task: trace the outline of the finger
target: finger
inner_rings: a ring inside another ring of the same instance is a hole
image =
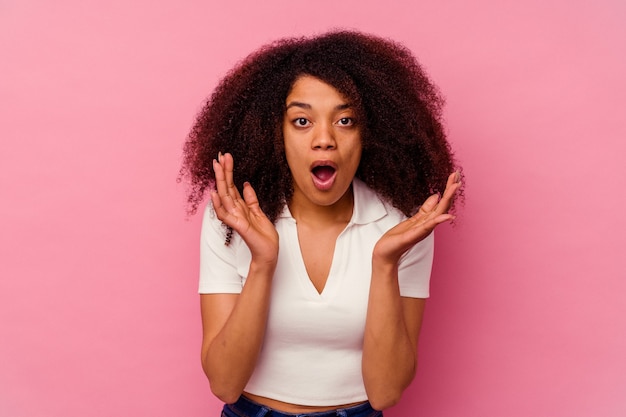
[[[436,215],[440,215],[449,211],[451,207],[457,192],[461,185],[460,178],[460,174],[457,170],[457,172],[451,174],[448,178],[445,190],[441,199],[435,210]]]
[[[428,236],[439,225],[454,219],[454,216],[449,214],[443,214],[435,217],[429,216],[420,220],[416,219],[410,219],[406,221],[406,227],[401,227],[394,231],[402,243],[399,245],[405,247],[404,250],[422,240]],[[397,226],[401,226],[404,222]]]
[[[244,182],[243,194],[244,200],[247,206],[250,210],[252,212],[256,215],[264,215],[260,207],[257,196],[255,191],[249,182]]]
[[[224,170],[223,166],[221,162],[222,157],[221,152],[218,156],[218,159],[213,159],[213,168],[215,175],[216,185],[216,189],[219,195],[227,195],[227,189]]]
[[[234,160],[232,154],[226,152],[222,157],[225,169],[226,177],[226,182],[228,189],[228,193],[232,198],[234,205],[241,211],[244,216],[248,216],[249,209],[244,199],[236,186],[234,182]]]
[[[222,155],[222,163],[224,168],[225,178],[227,189],[228,194],[236,200],[242,198],[234,182],[234,161],[232,155],[229,153],[225,153],[227,154]]]
[[[429,196],[424,202],[420,208],[418,212],[418,214],[425,215],[427,215],[431,213],[436,207],[439,200],[439,196],[436,194]]]
[[[446,213],[442,214],[435,216],[437,217],[430,218],[424,221],[421,225],[426,235],[430,234],[437,226],[443,223],[448,222],[454,219],[456,217],[450,214]]]
[[[234,212],[237,208],[244,207],[245,205],[233,181],[233,160],[232,155],[229,154],[223,155],[219,153],[217,162],[215,159],[213,162],[216,181],[216,188],[222,203],[225,209],[230,212]]]
[[[216,191],[211,191],[210,195],[213,208],[218,219],[226,223],[226,219],[231,215],[225,208],[219,195]]]
[[[221,203],[221,199],[216,191],[211,191],[211,199],[213,204],[213,208],[217,218],[225,224],[240,233],[242,227],[245,227],[246,220],[240,216],[237,215],[235,211],[231,212],[227,210],[225,206]]]
[[[452,173],[448,178],[445,191],[444,192],[444,196],[447,192],[448,194],[453,196],[461,185],[461,176],[459,171],[455,171],[457,172]]]
[[[223,164],[217,160],[213,160],[213,167],[215,174],[217,195],[220,201],[220,207],[224,207],[224,209],[230,212],[234,208],[235,204],[233,198],[229,194]],[[221,160],[222,159],[221,154],[218,158]]]

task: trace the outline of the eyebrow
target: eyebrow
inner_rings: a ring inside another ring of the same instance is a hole
[[[286,107],[286,109],[288,109],[292,107],[297,107],[305,109],[312,109],[311,105],[307,103],[295,101],[291,101]],[[351,107],[351,105],[347,103],[343,104],[342,104],[335,106],[335,110],[343,110],[347,109]]]

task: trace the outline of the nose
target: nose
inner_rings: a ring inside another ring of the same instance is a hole
[[[335,133],[333,130],[332,124],[320,124],[316,130],[312,145],[313,149],[320,149],[324,150],[333,149],[336,147]]]

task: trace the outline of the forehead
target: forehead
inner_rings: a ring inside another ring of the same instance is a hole
[[[294,82],[286,98],[286,103],[288,106],[291,102],[296,101],[310,104],[317,103],[321,104],[327,102],[334,102],[334,104],[339,104],[348,103],[349,99],[342,94],[333,86],[315,77],[308,75],[304,75],[297,78]]]

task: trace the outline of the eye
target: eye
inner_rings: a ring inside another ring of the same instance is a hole
[[[339,119],[337,123],[341,126],[350,126],[354,125],[355,122],[353,118],[348,117],[344,117],[344,118]]]
[[[297,127],[306,127],[310,125],[310,121],[308,119],[301,117],[293,120],[294,125]]]

